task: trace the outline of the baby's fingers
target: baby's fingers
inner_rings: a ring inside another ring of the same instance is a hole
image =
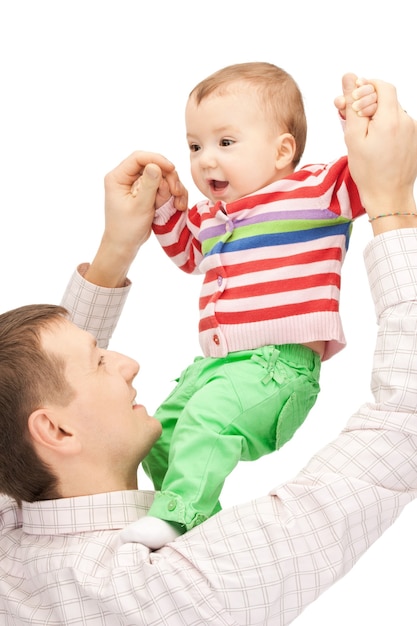
[[[373,84],[369,82],[365,82],[365,78],[358,82],[359,86],[352,92],[353,101],[352,105],[352,109],[356,111],[361,116],[372,117],[375,113],[377,109],[377,93]]]
[[[186,189],[180,180],[176,171],[175,170],[166,175],[166,179],[169,186],[170,192],[173,197],[174,195],[174,205],[177,210],[183,211],[188,208],[188,193]]]

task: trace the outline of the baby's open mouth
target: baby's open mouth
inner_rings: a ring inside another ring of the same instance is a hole
[[[217,191],[222,190],[226,188],[228,184],[228,181],[223,181],[213,180],[213,179],[209,181],[210,187],[215,191]]]

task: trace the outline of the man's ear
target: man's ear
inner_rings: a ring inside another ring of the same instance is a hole
[[[279,135],[277,139],[276,166],[277,170],[282,170],[290,166],[293,168],[293,162],[296,149],[296,142],[294,137],[289,133],[284,133]]]
[[[31,413],[28,419],[28,426],[29,432],[36,447],[43,450],[68,455],[79,451],[79,443],[77,438],[68,426],[60,426],[59,413],[50,408],[40,408]]]

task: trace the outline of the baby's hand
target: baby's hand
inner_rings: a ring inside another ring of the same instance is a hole
[[[371,118],[375,115],[377,108],[377,93],[373,84],[365,78],[358,78],[356,82],[358,87],[352,92],[353,102],[352,107],[360,117],[367,117]],[[334,103],[340,114],[343,119],[346,119],[346,102],[344,96],[339,96],[335,98]]]
[[[180,180],[176,171],[176,170],[169,171],[160,167],[162,178],[155,197],[155,209],[158,209],[169,200],[172,195],[174,198],[174,205],[177,210],[184,211],[188,209],[188,192]],[[137,179],[131,187],[131,195],[136,198],[141,182],[142,169]]]
[[[176,171],[164,174],[156,196],[156,200],[155,205],[156,209],[160,208],[172,195],[174,198],[174,205],[177,210],[184,211],[188,209],[188,193],[184,186],[179,179]]]
[[[170,191],[168,182],[165,176],[163,176],[160,184],[157,191],[155,201],[155,208],[158,209],[169,200],[172,195]]]
[[[358,87],[351,93],[354,100],[352,107],[361,117],[367,117],[371,118],[375,115],[377,108],[377,93],[373,84],[365,78],[358,78],[357,83]]]

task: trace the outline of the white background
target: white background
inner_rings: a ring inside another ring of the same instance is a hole
[[[417,114],[415,22],[409,0],[385,1],[355,0],[344,3],[304,0],[298,2],[250,1],[96,0],[3,0],[0,6],[0,240],[2,267],[1,311],[30,302],[58,302],[75,264],[92,259],[103,227],[103,175],[135,149],[159,151],[172,160],[190,191],[191,202],[200,198],[190,182],[183,118],[186,97],[196,82],[223,65],[261,59],[281,66],[294,75],[304,95],[310,131],[303,163],[331,161],[345,152],[344,140],[332,99],[341,92],[341,75],[347,71],[395,83],[402,104],[414,118]],[[365,217],[357,221],[344,269],[341,307],[348,347],[322,367],[322,394],[303,427],[283,450],[256,463],[241,464],[225,484],[223,506],[261,494],[300,469],[312,454],[340,431],[350,413],[370,397],[369,376],[376,325],[361,254],[372,233]],[[172,380],[199,352],[197,337],[197,302],[200,278],[182,275],[151,240],[140,254],[130,273],[134,286],[120,326],[113,338],[112,348],[136,357],[143,367],[137,381],[138,397],[152,412],[170,389]],[[304,612],[297,625],[415,626],[417,622],[415,566],[417,511],[413,504],[346,577]]]

